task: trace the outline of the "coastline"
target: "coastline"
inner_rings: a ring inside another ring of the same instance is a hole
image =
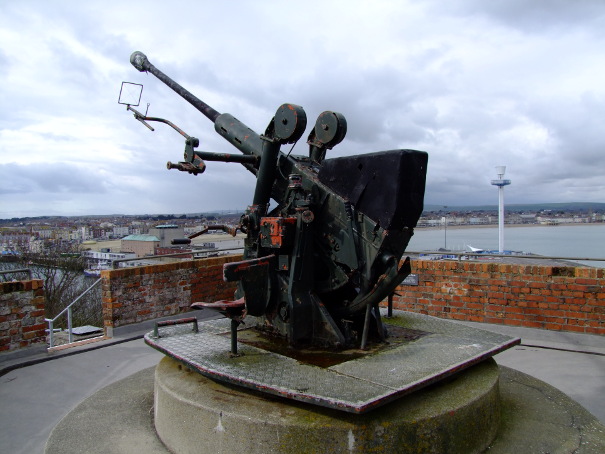
[[[505,224],[505,250],[522,251],[553,259],[555,258],[580,262],[582,266],[605,268],[605,245],[602,241],[605,223],[601,222],[592,223],[563,223],[556,225],[530,224]],[[489,251],[497,249],[498,235],[498,226],[494,224],[476,226],[470,225],[459,225],[447,226],[447,231],[443,226],[431,227],[422,227],[414,229],[415,236],[410,240],[407,251],[453,251],[462,252],[467,251],[467,245]]]
[[[533,227],[549,227],[556,228],[562,226],[584,226],[605,225],[603,222],[595,222],[593,223],[562,223],[553,225],[545,224],[504,224],[504,228]],[[499,224],[455,224],[449,225],[448,223],[447,230],[474,229],[492,228],[497,229]],[[419,226],[415,227],[415,230],[422,231],[435,231],[444,230],[443,224],[438,226]]]

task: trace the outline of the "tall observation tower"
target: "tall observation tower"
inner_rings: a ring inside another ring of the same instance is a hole
[[[511,180],[503,179],[504,173],[505,175],[506,166],[496,166],[496,170],[498,175],[498,179],[490,181],[492,185],[498,186],[499,194],[499,209],[498,214],[499,236],[499,252],[503,254],[504,248],[504,195],[503,191],[505,186],[511,184]]]

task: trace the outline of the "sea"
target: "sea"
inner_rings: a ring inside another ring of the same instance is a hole
[[[582,264],[605,268],[605,224],[597,224],[560,225],[550,226],[504,226],[504,249],[523,252],[552,257],[595,258],[604,261],[578,261]],[[455,226],[447,228],[429,229],[417,228],[407,248],[408,251],[434,251],[442,248],[454,251],[470,250],[466,246],[488,250],[498,250],[499,239],[497,226],[476,228]]]

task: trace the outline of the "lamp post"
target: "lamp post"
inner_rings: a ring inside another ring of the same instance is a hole
[[[497,186],[499,189],[499,206],[498,215],[499,237],[499,253],[503,253],[504,249],[504,195],[503,191],[505,186],[511,184],[511,180],[503,179],[504,173],[505,175],[506,166],[496,166],[496,170],[499,178],[495,180],[491,180],[491,184]]]
[[[444,206],[444,218],[443,216],[444,224],[444,249],[448,250],[447,249],[447,214],[445,211],[445,210],[447,207],[448,206]]]

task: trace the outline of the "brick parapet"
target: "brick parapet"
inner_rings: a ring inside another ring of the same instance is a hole
[[[0,283],[0,352],[9,351],[31,346],[34,344],[46,342],[45,303],[42,280],[36,280],[5,282]]]
[[[605,335],[605,270],[597,268],[489,263],[474,262],[414,260],[412,266],[419,279],[419,286],[399,286],[393,300],[395,308],[451,319],[595,334]]]
[[[550,266],[453,261],[413,260],[413,270],[419,277],[419,286],[398,286],[394,300],[394,308],[422,313],[444,318],[605,335],[605,270],[599,268]],[[222,281],[222,268],[225,263],[241,260],[241,254],[198,260],[193,260],[131,268],[102,271],[104,327],[110,328],[176,314],[188,311],[191,304],[198,301],[213,301],[232,298],[236,285]]]
[[[106,270],[101,272],[104,327],[107,332],[116,327],[186,312],[193,302],[232,299],[236,284],[224,282],[222,278],[222,270],[225,263],[241,260],[241,255],[231,255],[197,260],[192,260],[113,270]]]

